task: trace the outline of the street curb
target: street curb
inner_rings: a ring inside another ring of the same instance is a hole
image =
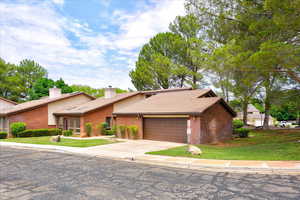
[[[261,167],[254,167],[228,166],[207,165],[199,164],[193,164],[189,162],[182,163],[182,162],[167,161],[139,158],[139,156],[133,157],[116,157],[104,155],[93,155],[80,151],[75,151],[81,149],[76,147],[66,148],[60,148],[60,146],[52,146],[30,145],[20,143],[16,143],[0,142],[0,148],[6,146],[23,149],[30,149],[40,151],[47,151],[74,155],[74,154],[82,156],[102,158],[106,159],[126,161],[127,162],[134,162],[144,164],[177,168],[184,169],[203,171],[223,172],[240,173],[245,173],[268,174],[291,175],[300,175],[300,169],[283,168]],[[156,157],[159,158],[160,156]]]
[[[292,175],[300,175],[300,169],[290,169],[286,168],[282,169],[274,168],[264,168],[244,167],[223,167],[211,165],[200,165],[190,164],[178,163],[163,161],[153,161],[145,159],[134,159],[134,162],[142,163],[147,164],[163,166],[179,168],[184,169],[189,169],[203,171],[225,172],[244,173],[268,174]]]

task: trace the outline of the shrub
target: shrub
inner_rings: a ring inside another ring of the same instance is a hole
[[[72,136],[73,134],[73,130],[63,130],[62,133],[64,136]]]
[[[12,123],[10,126],[11,132],[14,137],[16,137],[19,135],[17,134],[23,131],[26,130],[26,124],[23,122],[14,122],[16,123]]]
[[[233,120],[233,129],[235,129],[242,128],[244,125],[243,121],[241,120]]]
[[[105,134],[108,135],[116,135],[117,130],[117,126],[115,125],[113,126],[112,126],[111,130],[106,130]]]
[[[25,130],[19,133],[18,132],[18,137],[35,137],[46,136],[50,136],[61,135],[62,132],[61,129],[51,128],[53,129],[31,129]]]
[[[237,128],[239,129],[235,129],[235,131],[239,136],[240,138],[244,138],[248,137],[248,135],[250,131],[250,129],[244,128]]]
[[[121,137],[124,138],[125,138],[126,132],[126,126],[124,125],[120,125],[119,128],[120,134],[121,132]]]
[[[107,134],[107,130],[108,124],[105,122],[103,122],[99,124],[98,127],[100,131],[101,136],[102,135],[106,135]]]
[[[132,125],[128,127],[131,139],[132,138],[133,139],[137,139],[138,131],[138,127],[136,125]]]
[[[92,133],[92,123],[85,123],[85,132],[88,134],[86,135],[90,137]]]
[[[6,139],[7,137],[7,133],[5,132],[0,132],[0,139]]]

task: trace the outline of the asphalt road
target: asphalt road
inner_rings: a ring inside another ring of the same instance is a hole
[[[205,199],[230,199],[234,200],[243,199],[264,200],[268,199],[277,200],[300,199],[300,176],[267,175],[251,174],[220,173],[216,172],[196,171],[140,164],[131,162],[117,161],[99,158],[65,154],[61,153],[9,148],[0,147],[0,199],[27,200],[25,199],[44,200],[50,199],[67,200],[73,200],[98,199],[109,200],[114,199],[119,200],[128,199],[132,200],[136,199],[147,200],[157,199],[161,200],[168,199],[192,199],[196,200]]]

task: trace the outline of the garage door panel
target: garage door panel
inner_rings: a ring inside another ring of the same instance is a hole
[[[186,143],[187,140],[186,135],[187,123],[187,119],[185,118],[145,118],[144,121],[144,139],[154,140],[175,142]]]

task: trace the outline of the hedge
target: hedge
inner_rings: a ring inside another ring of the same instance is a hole
[[[250,129],[244,128],[239,128],[234,130],[236,134],[238,134],[240,138],[244,138],[248,137],[248,135],[250,131]]]
[[[233,120],[233,129],[235,129],[242,128],[244,125],[243,121],[241,120]]]
[[[21,132],[17,134],[17,137],[35,137],[46,136],[50,136],[61,135],[62,133],[61,129],[51,128],[53,129],[29,129]]]
[[[5,132],[0,132],[0,139],[6,139],[7,137],[7,133]]]
[[[64,136],[72,136],[73,134],[73,130],[63,130],[62,133]]]

